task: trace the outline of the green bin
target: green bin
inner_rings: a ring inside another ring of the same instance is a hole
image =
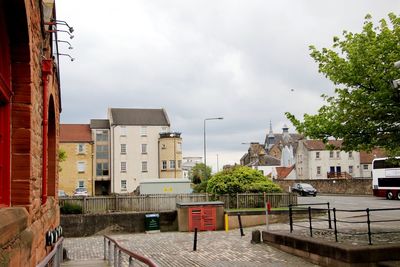
[[[145,217],[145,231],[148,232],[159,232],[160,230],[160,223],[159,214],[146,214]]]

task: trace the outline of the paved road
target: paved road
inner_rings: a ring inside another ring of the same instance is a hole
[[[150,234],[125,234],[112,236],[132,251],[148,256],[161,266],[181,267],[200,266],[215,266],[219,267],[228,266],[295,266],[316,266],[302,259],[286,253],[264,244],[250,244],[252,227],[251,229],[245,229],[246,236],[241,237],[239,231],[240,230],[208,232],[200,232],[198,238],[197,251],[193,252],[193,233],[173,232],[166,232]],[[65,238],[64,246],[68,251],[69,257],[75,260],[103,258],[103,236],[94,236],[83,238]]]

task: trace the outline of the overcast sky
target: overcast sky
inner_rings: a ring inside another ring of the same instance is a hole
[[[79,0],[56,0],[57,18],[68,22],[74,29],[74,39],[70,40],[66,33],[59,33],[59,39],[71,42],[74,49],[70,51],[65,43],[59,43],[60,53],[70,53],[76,60],[72,62],[66,56],[60,59],[62,102],[61,123],[89,123],[90,119],[106,117],[107,107],[144,108],[165,108],[170,119],[172,130],[182,132],[184,156],[203,156],[203,123],[205,118],[223,116],[225,120],[207,121],[207,162],[216,170],[218,156],[220,170],[223,165],[237,163],[249,147],[242,142],[263,142],[271,121],[275,133],[281,133],[283,124],[288,124],[290,132],[296,132],[283,113],[288,111],[298,116],[308,113],[315,113],[323,103],[320,94],[333,94],[333,85],[318,72],[317,65],[309,55],[308,46],[312,44],[319,48],[330,47],[334,36],[340,36],[343,30],[357,32],[361,30],[365,15],[369,12],[376,21],[400,10],[400,2],[391,0],[368,1],[364,0],[333,0],[329,1],[313,0],[237,0],[168,0],[131,0],[127,1]]]

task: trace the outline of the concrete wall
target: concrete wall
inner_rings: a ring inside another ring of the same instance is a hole
[[[153,214],[149,212],[145,213],[130,212],[132,213],[120,213],[98,214],[93,214],[85,215],[81,214],[77,215],[61,215],[61,225],[63,229],[65,237],[76,237],[89,236],[99,234],[107,234],[119,232],[128,233],[137,233],[145,231],[145,214]],[[178,231],[177,215],[177,211],[171,211],[169,212],[159,212],[156,214],[160,214],[160,231]]]
[[[336,194],[342,194],[365,195],[372,195],[372,179],[313,179],[311,180],[305,179],[303,180],[274,180],[274,182],[281,186],[284,191],[288,192],[290,187],[295,183],[308,183],[312,185],[317,189],[319,193]]]

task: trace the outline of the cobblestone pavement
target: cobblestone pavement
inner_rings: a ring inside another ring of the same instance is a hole
[[[130,250],[139,254],[149,257],[161,266],[182,267],[196,266],[200,267],[211,266],[221,267],[226,266],[255,266],[317,266],[308,262],[303,259],[281,251],[265,244],[251,244],[251,231],[255,229],[266,229],[261,227],[255,228],[245,228],[245,237],[241,237],[238,228],[227,232],[223,231],[207,232],[199,232],[198,236],[197,251],[193,251],[193,233],[173,232],[167,232],[147,234],[123,234],[113,235],[113,237]],[[94,259],[103,257],[103,236],[91,236],[93,237],[73,238],[65,238],[64,246],[68,251],[68,257],[74,260]]]

